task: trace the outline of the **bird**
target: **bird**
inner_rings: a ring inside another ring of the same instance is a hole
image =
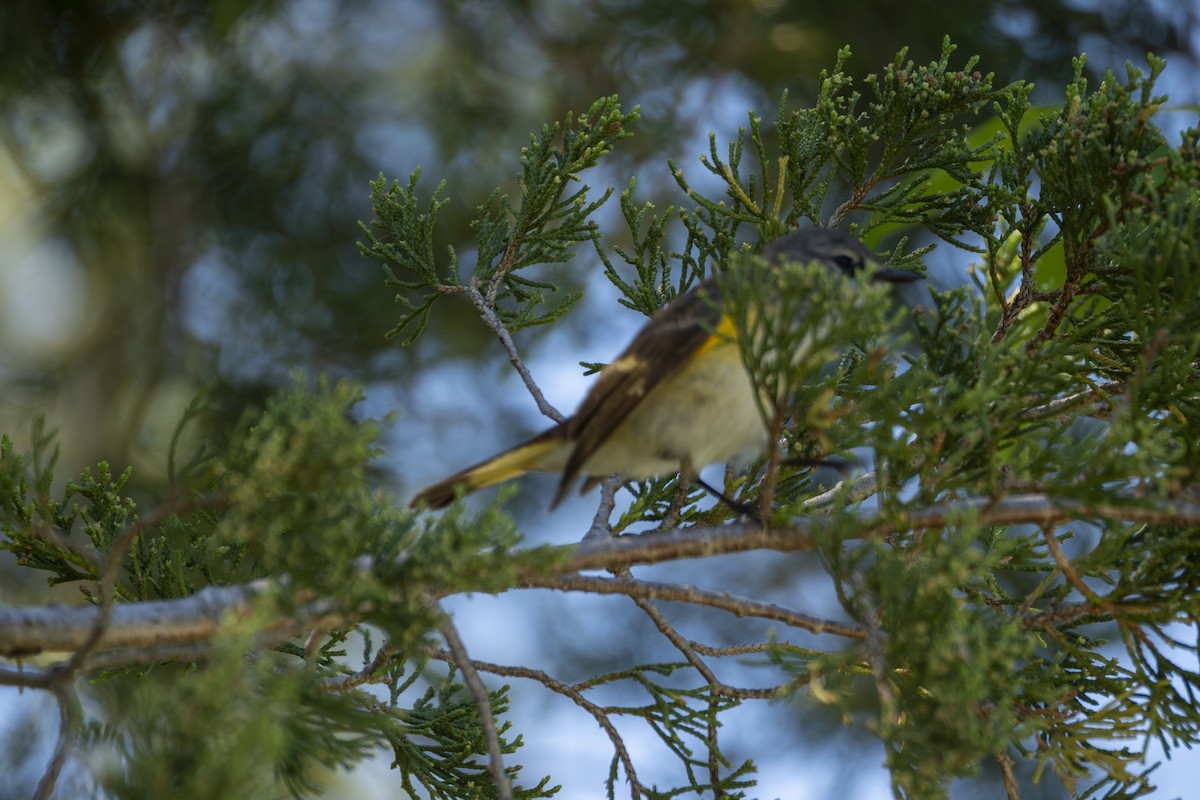
[[[721,496],[699,479],[699,470],[714,463],[747,463],[764,454],[768,437],[759,404],[760,391],[746,368],[736,337],[736,326],[717,278],[709,278],[671,301],[650,318],[621,354],[603,369],[573,415],[536,436],[466,468],[417,492],[409,507],[435,509],[450,505],[458,496],[496,485],[530,472],[559,473],[561,477],[550,508],[556,508],[581,476],[581,494],[613,474],[634,481],[676,474]],[[866,272],[871,280],[899,283],[919,279],[916,273],[880,266],[877,257],[857,239],[837,229],[813,225],[780,237],[766,246],[761,256],[770,266],[790,262],[823,264],[830,272],[853,278]]]

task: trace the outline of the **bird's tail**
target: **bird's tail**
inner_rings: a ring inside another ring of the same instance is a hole
[[[410,509],[420,506],[432,509],[444,508],[454,501],[460,492],[465,495],[509,480],[530,472],[547,472],[560,471],[564,466],[570,450],[564,426],[559,425],[530,440],[502,452],[425,488],[416,494],[409,504]]]

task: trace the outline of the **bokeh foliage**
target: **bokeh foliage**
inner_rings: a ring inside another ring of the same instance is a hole
[[[81,120],[88,146],[76,169],[39,171],[32,156],[19,165],[45,205],[37,226],[70,244],[96,291],[69,347],[51,360],[5,369],[6,402],[35,408],[57,393],[70,469],[55,469],[45,437],[35,434],[35,464],[5,452],[6,497],[24,495],[4,516],[13,541],[42,525],[103,549],[139,512],[191,490],[206,498],[231,486],[249,505],[181,507],[135,543],[117,589],[121,601],[186,595],[201,586],[291,570],[303,591],[341,594],[390,635],[423,636],[435,620],[426,607],[397,599],[394,586],[504,587],[516,532],[504,514],[444,517],[427,534],[368,485],[376,433],[350,423],[353,389],[264,398],[295,362],[367,378],[396,374],[395,348],[380,337],[393,295],[353,252],[353,218],[366,216],[367,180],[381,165],[353,134],[386,121],[387,96],[359,92],[379,76],[351,58],[308,61],[292,50],[283,70],[246,52],[277,52],[257,38],[289,4],[86,4],[20,3],[2,12],[5,142],[22,157],[36,153],[40,127]],[[880,457],[886,502],[899,514],[898,487],[916,485],[922,501],[1037,484],[1083,500],[1136,485],[1151,505],[1194,483],[1193,297],[1196,225],[1194,136],[1180,144],[1160,137],[1149,81],[1104,80],[1094,53],[1053,113],[1032,114],[1005,88],[972,93],[953,109],[972,129],[931,128],[938,161],[924,184],[919,159],[887,196],[868,194],[849,219],[900,263],[919,255],[893,233],[976,234],[985,303],[969,292],[937,296],[917,366],[876,390],[879,365],[852,357],[812,397],[835,397],[830,420],[815,419],[789,443],[796,453],[869,448]],[[1003,79],[1030,78],[1055,97],[1081,34],[1104,36],[1134,54],[1186,50],[1186,26],[1158,18],[1141,4],[978,4],[923,13],[920,2],[898,18],[872,5],[810,20],[802,4],[587,4],[587,26],[531,18],[527,3],[494,3],[485,15],[451,2],[435,9],[443,39],[426,82],[400,75],[417,93],[435,142],[424,173],[447,180],[456,202],[439,215],[436,252],[475,252],[474,211],[496,184],[515,197],[516,147],[532,124],[616,91],[645,109],[634,136],[607,160],[624,174],[671,153],[688,181],[702,176],[683,140],[714,125],[710,110],[675,102],[702,64],[711,86],[750,79],[767,109],[787,85],[790,111],[729,148],[713,139],[709,164],[741,163],[725,196],[667,194],[672,182],[645,177],[621,199],[638,232],[606,230],[596,241],[614,276],[638,272],[622,301],[647,313],[731,258],[735,242],[768,238],[802,217],[827,219],[884,158],[868,145],[844,163],[816,158],[842,145],[803,134],[876,130],[872,93],[893,90],[895,72],[863,84],[867,118],[807,99],[818,94],[847,104],[850,90],[813,80],[843,43],[854,45],[852,72],[913,41],[918,73],[934,68],[940,39],[921,28],[929,18],[970,17],[955,39]],[[1097,697],[1126,697],[1101,714],[1115,733],[1149,723],[1169,744],[1192,742],[1195,729],[1168,682],[1181,671],[1143,642],[1137,626],[1097,626],[1108,614],[1081,617],[1030,658],[1027,637],[1014,641],[1015,610],[1053,569],[1040,532],[972,528],[966,519],[945,544],[904,540],[848,552],[836,537],[822,551],[879,580],[843,586],[849,608],[887,599],[886,633],[906,628],[925,610],[939,621],[891,652],[908,718],[952,718],[956,698],[1018,698],[1034,718],[1063,686],[1085,686],[1059,736],[1039,733],[1037,757],[1069,777]],[[313,738],[304,714],[362,729],[362,710],[317,697],[307,677],[269,688],[281,670],[238,663],[246,645],[235,637],[225,657],[211,659],[196,687],[241,687],[258,700],[241,709],[210,697],[163,737],[169,751],[192,749],[213,726],[261,723],[290,703],[296,712],[286,741],[264,740],[218,753],[242,790],[265,788],[261,764],[284,763],[283,775],[310,775],[340,740]],[[1194,545],[1186,530],[1114,523],[1076,531],[1081,569],[1115,607],[1157,636],[1193,599]],[[216,375],[215,403],[192,423],[211,449],[176,471],[141,451],[151,410],[165,403],[163,387],[184,379],[183,398]],[[213,243],[238,277],[235,323],[211,339],[183,324],[190,275]],[[119,676],[93,690],[130,733],[177,701],[175,669],[157,667],[145,678]],[[479,752],[471,705],[427,669],[431,729],[447,732],[438,747]],[[946,771],[969,770],[1014,720],[1004,709],[964,722],[962,749],[941,751]],[[1100,428],[1071,421],[1096,408],[1087,401],[1028,414],[1031,405],[1109,381],[1123,384]],[[29,541],[21,555],[71,588],[95,572],[86,559]],[[670,481],[642,485],[621,529],[662,515],[678,488]],[[515,47],[561,67],[538,95],[510,68]],[[423,557],[386,576],[355,572],[349,555],[417,552]],[[165,787],[159,751],[130,739],[122,746],[148,787]],[[863,697],[864,663],[853,650],[823,678],[847,677],[846,698]],[[799,503],[815,489],[810,473],[782,474],[775,496]],[[213,82],[194,82],[174,58],[180,47],[219,69]],[[997,349],[988,349],[1015,286],[1027,297]],[[369,739],[411,743],[412,730],[388,720]],[[937,143],[983,148],[1001,130],[984,160],[938,151]],[[1144,659],[1119,666],[1102,640],[1120,640]],[[979,25],[988,16],[1014,20],[1033,14],[1032,31]],[[1071,591],[1061,580],[1034,593],[1038,604],[1065,600]],[[125,73],[131,40],[152,44],[140,69]],[[755,497],[757,473],[732,477],[729,488]],[[912,444],[933,432],[933,456],[912,462]],[[1053,336],[1025,351],[1066,298]],[[165,127],[152,124],[165,96],[178,104]],[[468,304],[443,303],[438,312],[459,319],[475,314]],[[897,775],[915,771],[910,752],[892,752]],[[687,505],[684,522],[713,518],[714,512]],[[1136,758],[1137,746],[1107,762],[1115,771]],[[1026,659],[1018,675],[998,685],[1012,659]],[[344,758],[359,758],[361,741],[348,734]],[[336,635],[319,669],[335,671]],[[833,187],[803,205],[805,186]],[[978,663],[950,656],[987,647]],[[951,687],[940,697],[925,696],[933,680]],[[876,714],[874,705],[850,704],[847,714]],[[637,192],[686,220],[649,209]],[[412,160],[393,161],[386,170],[407,174]],[[913,729],[880,727],[884,736],[911,736]],[[380,63],[380,47],[366,47],[362,58]],[[746,214],[739,193],[766,213]],[[778,154],[792,154],[781,182]]]
[[[1180,663],[1172,626],[1200,613],[1194,525],[1131,524],[1121,515],[1187,500],[1196,480],[1200,168],[1195,128],[1172,147],[1154,127],[1156,61],[1091,89],[1079,63],[1062,108],[1031,118],[1024,85],[1000,87],[958,65],[948,42],[938,61],[917,66],[903,52],[866,84],[876,93],[863,111],[842,53],[812,107],[786,117],[792,150],[773,152],[755,119],[719,162],[715,142],[704,166],[725,177],[725,200],[702,198],[677,176],[694,209],[653,216],[643,245],[623,253],[640,278],[619,282],[631,307],[673,296],[667,265],[697,278],[701,262],[724,266],[732,297],[752,304],[762,288],[761,260],[734,244],[740,224],[768,234],[823,213],[862,220],[861,229],[921,226],[977,255],[978,292],[932,290],[912,332],[879,290],[849,287],[811,270],[785,271],[771,302],[834,314],[831,324],[756,331],[768,314],[746,315],[747,338],[789,353],[810,342],[845,352],[835,366],[747,357],[776,392],[778,432],[790,454],[869,453],[879,477],[871,503],[888,536],[862,528],[862,503],[835,498],[814,540],[843,611],[864,633],[852,646],[821,652],[778,645],[766,648],[783,696],[805,691],[865,724],[884,742],[897,796],[934,798],[993,758],[1019,758],[1052,771],[1071,797],[1133,797],[1151,790],[1142,747],[1149,736],[1171,748],[1194,745],[1200,725],[1191,697],[1200,677]],[[57,490],[52,442],[41,432],[29,457],[3,446],[4,547],[55,583],[85,583],[99,574],[86,552],[105,553],[135,525],[146,525],[122,559],[113,594],[118,603],[187,596],[206,586],[273,580],[251,618],[236,621],[196,666],[107,671],[106,713],[88,723],[86,743],[115,750],[122,768],[99,781],[122,797],[174,787],[196,796],[220,764],[224,792],[310,793],[321,788],[320,768],[351,765],[379,746],[392,750],[404,782],[436,796],[493,796],[475,709],[460,685],[425,666],[441,617],[435,598],[462,592],[501,592],[556,563],[538,549],[514,549],[520,534],[498,503],[471,517],[459,506],[436,518],[416,517],[369,483],[381,428],[353,417],[361,394],[347,383],[296,381],[213,443],[171,455],[175,493],[142,519],[121,475],[102,464]],[[391,284],[435,297],[459,286],[496,287],[489,299],[533,303],[554,286],[505,282],[539,259],[554,261],[580,241],[604,244],[587,217],[600,203],[563,187],[597,162],[635,119],[608,98],[532,141],[519,200],[498,197],[477,210],[482,257],[468,278],[435,244],[440,201],[420,202],[416,184],[375,183],[377,209],[363,254],[387,262]],[[727,760],[714,733],[719,716],[737,704],[679,664],[649,664],[586,680],[572,691],[629,683],[649,698],[607,712],[645,720],[678,759],[682,771],[676,787],[632,787],[650,797],[709,791],[744,796],[753,764]],[[613,532],[673,515],[684,529],[734,515],[691,494],[677,508],[676,480],[641,483]],[[1034,491],[1083,509],[1077,522],[1033,527],[983,525],[979,507],[955,504]],[[728,479],[726,492],[753,501],[768,476],[781,525],[821,488],[811,470],[765,463]],[[255,648],[267,624],[314,601],[326,602],[338,621],[323,639]],[[516,305],[495,316],[501,326],[556,325],[559,317]],[[389,656],[369,676],[387,699],[341,680],[377,657],[381,633]],[[994,109],[1005,130],[981,144],[970,137],[970,114]],[[931,530],[907,524],[913,510],[943,506],[948,518]],[[907,251],[902,239],[882,261],[912,267],[924,251]],[[662,234],[671,223],[686,229],[684,252],[669,252]],[[926,189],[937,171],[953,176],[952,201]],[[636,238],[646,218],[632,201],[633,184],[622,203]],[[500,689],[490,697],[495,713],[523,717]],[[515,776],[520,736],[501,739]],[[547,796],[555,791],[547,777],[518,796]],[[1038,269],[1061,246],[1064,271]],[[621,765],[615,757],[607,791],[615,793]],[[757,173],[739,163],[748,143]],[[162,713],[166,703],[188,708],[185,715]],[[413,321],[414,305],[402,302],[402,320]],[[212,729],[233,737],[205,744]],[[1122,659],[1104,644],[1115,633]],[[197,406],[183,424],[205,417]]]

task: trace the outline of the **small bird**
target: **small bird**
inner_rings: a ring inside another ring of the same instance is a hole
[[[650,319],[621,354],[602,371],[573,416],[537,436],[448,477],[418,492],[409,507],[443,508],[452,502],[459,491],[470,493],[534,471],[562,474],[551,508],[557,506],[580,475],[584,477],[581,493],[613,474],[633,481],[677,473],[690,482],[699,482],[699,469],[718,462],[746,463],[763,454],[767,445],[767,433],[758,402],[759,392],[745,366],[735,335],[735,324],[722,302],[724,296],[716,279],[709,278],[668,304]],[[852,277],[878,261],[872,252],[847,233],[815,226],[781,237],[764,248],[763,257],[769,264],[819,262],[831,271]],[[880,267],[869,274],[874,281],[907,282],[919,279],[915,273]]]

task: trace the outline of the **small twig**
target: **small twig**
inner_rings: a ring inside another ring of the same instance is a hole
[[[880,702],[881,732],[886,738],[893,729],[900,724],[901,717],[897,700],[889,679],[886,661],[886,634],[881,630],[876,621],[873,620],[865,625],[867,630],[865,651]]]
[[[859,625],[825,619],[776,605],[761,602],[727,593],[710,592],[693,586],[661,583],[622,577],[612,578],[574,574],[562,574],[550,576],[528,576],[521,581],[524,588],[546,588],[567,591],[585,591],[600,594],[618,594],[640,599],[680,602],[725,610],[739,617],[755,617],[773,620],[818,634],[826,633],[857,639],[864,639],[864,632]]]
[[[452,621],[447,614],[439,627],[453,658],[453,663],[460,669],[465,684],[474,701],[484,740],[489,756],[489,766],[500,800],[513,800],[512,787],[502,759],[502,750],[487,690],[480,678],[470,657]]]
[[[707,764],[710,784],[714,789],[714,798],[724,797],[724,792],[719,789],[720,779],[720,763],[718,745],[718,729],[716,715],[716,703],[719,696],[726,695],[732,689],[719,680],[702,658],[695,652],[686,638],[679,634],[660,611],[650,601],[639,598],[632,598],[634,602],[651,620],[659,630],[697,671],[709,686],[709,703],[706,715],[706,741],[708,752]]]
[[[721,764],[721,757],[718,748],[718,733],[720,724],[718,720],[719,707],[718,702],[718,693],[714,691],[710,694],[706,718],[706,738],[708,745],[708,756],[707,763],[710,786],[712,787],[714,800],[718,800],[727,796],[724,788],[720,786],[721,780],[720,770]]]
[[[64,683],[58,683],[51,689],[59,706],[60,728],[55,751],[39,782],[34,795],[34,800],[49,800],[70,752],[77,724],[77,709]]]
[[[651,620],[656,627],[700,674],[711,687],[715,688],[721,683],[708,666],[691,647],[689,641],[678,633],[659,610],[648,600],[638,597],[630,597],[633,601]]]
[[[863,200],[868,196],[870,192],[882,179],[879,175],[873,175],[864,181],[863,186],[855,187],[850,198],[841,204],[829,217],[828,227],[834,228],[838,227],[847,215],[860,207]]]
[[[684,503],[692,489],[690,482],[681,476],[677,486],[677,490],[671,502],[663,516],[659,529],[664,530],[674,529],[678,524]]]
[[[1032,419],[1045,415],[1052,415],[1074,407],[1078,405],[1085,405],[1096,402],[1105,404],[1106,408],[1111,406],[1110,396],[1124,393],[1126,386],[1120,381],[1111,381],[1099,385],[1094,388],[1068,395],[1040,405],[1026,409],[1018,415],[1018,419]]]
[[[380,646],[371,661],[359,671],[341,678],[329,679],[322,682],[321,689],[329,693],[338,693],[347,691],[369,682],[374,682],[379,673],[398,651],[389,639]]]
[[[580,690],[575,687],[559,681],[543,671],[527,667],[502,665],[476,660],[471,662],[476,670],[505,677],[523,678],[537,682],[554,692],[569,699],[589,713],[608,736],[618,759],[625,770],[630,783],[631,793],[631,800],[639,800],[645,790],[639,781],[631,759],[619,732],[615,727],[604,709],[585,698]],[[446,651],[434,649],[425,651],[431,657],[445,662],[458,663],[453,655]]]
[[[541,413],[558,423],[564,422],[567,418],[547,401],[520,356],[509,332],[494,310],[480,292],[476,284],[472,283],[467,287],[466,294],[471,300],[482,320],[498,339],[509,358],[510,362],[521,378]]]
[[[1054,524],[1043,525],[1041,529],[1049,550],[1057,566],[1067,581],[1087,599],[1092,605],[1105,611],[1116,617],[1116,610],[1104,598],[1099,595],[1085,583],[1065,554],[1057,537],[1054,532]]]
[[[1038,343],[1051,339],[1059,328],[1079,290],[1084,273],[1083,265],[1087,252],[1092,249],[1092,239],[1082,243],[1072,259],[1069,249],[1067,253],[1066,276],[1058,296],[1050,306],[1045,324],[1025,346],[1026,355],[1031,356],[1035,351]]]
[[[772,642],[761,642],[721,647],[714,647],[697,641],[689,640],[688,645],[698,653],[712,657],[724,657],[762,653],[767,652],[773,648],[787,645],[786,641]]]
[[[212,495],[179,503],[165,502],[149,514],[126,526],[109,544],[103,568],[97,578],[101,601],[99,611],[87,640],[74,652],[66,664],[56,669],[57,679],[65,683],[70,680],[82,666],[106,632],[111,618],[114,601],[116,576],[119,568],[133,544],[144,530],[157,526],[170,517],[186,511],[223,505],[228,501],[224,495]]]
[[[1097,614],[1095,607],[1089,603],[1066,603],[1053,606],[1044,611],[1024,617],[1022,624],[1026,629],[1035,628],[1050,630],[1054,625],[1062,623],[1071,623],[1082,618]]]
[[[729,685],[720,680],[702,658],[692,642],[678,633],[657,607],[647,600],[639,598],[632,598],[641,610],[646,613],[656,627],[700,674],[708,684],[714,697],[725,697],[743,699],[769,699],[777,696],[777,688],[761,689],[741,688]],[[714,752],[716,748],[715,736],[709,740]]]
[[[1032,266],[1034,239],[1027,231],[1022,231],[1020,245],[1021,285],[1011,300],[1006,300],[1003,295],[1003,287],[999,285],[994,265],[989,265],[989,270],[1003,313],[991,340],[992,345],[998,344],[1009,332],[1024,309],[1034,302],[1037,291]],[[1031,210],[1026,202],[1021,204],[1022,217],[1028,220]]]
[[[777,448],[771,447],[768,453],[765,464],[765,472],[760,483],[760,500],[759,511],[760,519],[767,525],[772,518],[772,507],[779,475],[780,459],[780,454]],[[776,443],[780,440],[786,418],[785,409],[777,404],[769,427],[768,441]]]
[[[1006,753],[999,753],[996,757],[1002,776],[1003,784],[1005,788],[1007,800],[1020,800],[1017,781],[1013,770],[1014,762],[1012,758]]]
[[[805,501],[801,504],[801,509],[820,515],[827,515],[833,512],[832,502],[843,497],[846,504],[852,504],[860,502],[874,495],[878,490],[878,483],[876,471],[872,470],[861,475],[847,486],[845,481],[840,481],[828,490]]]
[[[584,540],[596,538],[606,539],[612,537],[612,529],[610,518],[615,505],[615,494],[624,481],[618,476],[611,476],[601,483],[600,501],[590,527],[583,537]]]

